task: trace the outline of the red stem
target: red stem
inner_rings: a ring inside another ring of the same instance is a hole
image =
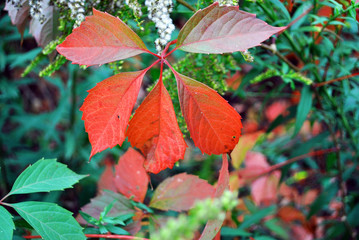
[[[177,50],[177,45],[174,49],[164,56],[164,58],[166,58],[170,55],[175,51]]]
[[[161,55],[162,58],[166,58],[169,54],[165,55],[168,50],[168,49],[171,45],[176,44],[177,40],[178,39],[174,40],[168,43],[163,51]],[[171,54],[173,51],[172,49]]]
[[[160,56],[159,55],[152,52],[146,49],[145,51],[150,54],[154,56],[155,56],[160,59],[162,57]]]
[[[285,166],[303,159],[307,157],[317,156],[332,152],[336,152],[340,150],[339,148],[329,148],[331,149],[326,149],[314,151],[309,153],[298,156],[290,159],[284,162],[276,164],[268,168],[267,170],[252,178],[250,181],[253,181],[263,176],[281,168]]]
[[[147,71],[159,62],[161,61],[161,59],[157,59],[157,60],[150,65],[150,66],[145,69]]]
[[[314,87],[320,87],[325,85],[330,84],[334,82],[343,80],[349,78],[354,77],[359,75],[359,72],[358,72],[356,73],[355,73],[341,77],[337,78],[327,81],[315,84],[314,83]]]
[[[137,237],[133,236],[124,235],[120,235],[104,234],[86,234],[84,235],[88,238],[99,238],[116,239],[127,239],[144,240],[149,240],[151,239]],[[28,239],[41,239],[42,237],[38,235],[33,235],[35,236],[23,236],[23,238]]]

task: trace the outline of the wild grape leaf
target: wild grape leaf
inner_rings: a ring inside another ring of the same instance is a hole
[[[201,179],[194,175],[189,175],[186,173],[182,173],[166,179],[159,185],[155,191],[150,203],[150,207],[159,209],[164,210],[185,211],[190,209],[193,205],[196,200],[205,199],[213,196],[215,191],[212,185],[211,185],[205,180]]]
[[[29,11],[30,7],[28,3],[28,0],[23,0],[19,1],[6,1],[5,7],[4,10],[8,11],[12,24],[17,26],[19,33],[20,31],[20,33],[22,37],[24,32],[27,22],[28,24],[29,16],[30,16]]]
[[[98,193],[102,193],[103,190],[109,190],[115,192],[117,192],[117,189],[115,185],[115,181],[114,176],[115,178],[114,169],[114,164],[109,161],[106,161],[105,159],[105,169],[102,174],[100,178],[97,183],[97,191]]]
[[[45,192],[61,190],[72,187],[76,183],[81,179],[85,177],[85,175],[79,175],[68,169],[66,165],[63,164],[56,161],[56,159],[41,159],[31,166],[31,165],[21,173],[16,180],[9,194],[9,195],[18,194],[25,194],[37,192]]]
[[[125,139],[125,131],[127,127],[131,112],[136,101],[141,84],[143,78],[148,69],[146,69],[141,71],[120,73],[104,80],[91,89],[82,106],[80,109],[83,113],[82,120],[84,120],[86,132],[88,132],[90,141],[92,148],[90,159],[95,154],[107,148],[112,148],[118,144],[121,145]]]
[[[214,192],[214,197],[218,198],[221,197],[224,191],[229,188],[229,177],[228,164],[227,155],[223,153],[222,158],[222,166],[220,172],[218,181],[215,193]],[[216,218],[218,219],[210,220],[208,221],[201,235],[200,240],[204,240],[211,239],[215,238],[215,237],[219,231],[224,221],[224,218]]]
[[[230,152],[236,145],[241,135],[242,124],[240,115],[236,112],[232,106],[215,91],[204,84],[178,73],[173,70],[177,81],[180,104],[182,112],[187,124],[188,129],[195,144],[203,152],[209,154],[220,154]]]
[[[58,31],[58,12],[54,6],[53,5],[49,5],[49,0],[45,0],[41,2],[43,10],[41,11],[45,18],[45,22],[41,22],[39,19],[33,18],[30,23],[30,33],[32,34],[36,41],[39,46],[44,47],[51,41],[55,39],[57,35]]]
[[[126,153],[122,156],[120,158],[117,165],[115,167],[115,175],[114,182],[117,190],[125,196],[129,198],[132,196],[134,201],[143,202],[148,188],[149,178],[146,171],[143,166],[145,159],[140,153],[133,149],[129,148]]]
[[[287,27],[274,27],[269,25],[252,14],[239,10],[239,6],[220,7],[217,1],[208,7],[195,13],[188,21],[179,33],[176,47],[184,51],[199,53],[212,53],[216,54],[247,50],[249,48],[256,46],[274,34],[283,30]]]
[[[175,112],[169,95],[162,81],[159,81],[154,88],[145,99],[137,110],[130,122],[126,135],[133,146],[139,148],[146,158],[144,165],[147,171],[154,173],[157,173],[167,168],[172,168],[175,162],[184,157],[186,147],[187,147],[177,123]]]
[[[93,15],[86,18],[84,22],[69,35],[64,42],[56,47],[57,51],[75,64],[88,65],[88,66],[107,63],[122,59],[125,59],[148,51],[143,42],[136,33],[131,30],[128,26],[119,19],[106,13],[93,9]]]
[[[23,202],[19,203],[11,204],[21,217],[25,219],[41,236],[43,239],[48,240],[58,239],[59,240],[79,240],[86,239],[85,235],[83,234],[82,229],[78,222],[72,217],[72,213],[64,209],[53,203],[41,202],[30,202]]]
[[[6,240],[12,240],[13,238],[13,231],[15,228],[14,222],[13,222],[12,218],[13,218],[12,216],[4,207],[0,206],[0,233],[1,239]]]

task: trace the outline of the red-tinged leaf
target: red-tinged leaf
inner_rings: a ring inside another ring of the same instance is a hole
[[[252,149],[256,143],[259,137],[263,135],[265,133],[262,131],[258,131],[253,133],[245,134],[240,138],[237,144],[231,153],[232,162],[233,168],[234,166],[237,170],[240,167],[248,151]]]
[[[8,11],[12,24],[17,26],[18,30],[22,37],[24,32],[26,24],[28,23],[29,17],[30,16],[29,11],[30,7],[28,3],[28,0],[21,0],[17,6],[14,1],[6,1],[5,7],[4,10]]]
[[[84,22],[69,35],[64,42],[57,47],[57,51],[75,64],[88,65],[100,65],[122,59],[125,59],[148,51],[143,42],[136,33],[131,30],[128,26],[119,19],[106,13],[93,9],[93,15],[86,18]]]
[[[143,78],[148,69],[140,71],[134,72],[120,73],[104,80],[96,85],[93,89],[89,90],[89,94],[86,98],[80,110],[84,113],[82,119],[85,123],[85,128],[89,135],[89,139],[92,146],[91,157],[98,152],[102,151],[107,148],[111,148],[119,144],[120,146],[125,139],[125,131],[127,127],[131,112],[136,101],[141,84]]]
[[[100,193],[104,190],[109,190],[115,192],[117,192],[117,189],[115,185],[114,178],[115,176],[113,166],[114,165],[109,162],[106,162],[105,169],[100,178],[97,184],[98,192],[99,193]]]
[[[116,172],[114,181],[116,186],[117,190],[125,196],[129,198],[132,196],[134,201],[143,202],[147,191],[149,179],[148,175],[143,166],[145,160],[143,156],[132,148],[129,148],[125,154],[119,159],[118,163],[115,167]]]
[[[213,195],[215,191],[212,185],[211,186],[208,182],[193,175],[189,175],[185,173],[181,173],[165,180],[159,185],[155,191],[150,203],[150,207],[159,209],[164,210],[185,211],[190,209],[193,205],[195,201],[208,198]]]
[[[177,47],[183,51],[199,53],[212,53],[216,54],[221,53],[225,53],[239,51],[244,51],[252,47],[257,46],[262,42],[274,34],[283,30],[287,27],[274,27],[255,17],[255,15],[239,10],[239,6],[220,7],[217,2],[204,9],[199,11],[191,17],[181,30],[178,36]]]
[[[129,199],[125,198],[123,195],[116,193],[108,191],[102,191],[104,192],[100,195],[96,196],[95,198],[91,199],[91,202],[82,207],[81,210],[82,211],[88,214],[97,219],[99,218],[100,214],[104,209],[107,206],[113,202],[113,206],[107,215],[108,216],[112,217],[127,214],[135,213],[135,211],[132,206]],[[86,224],[86,222],[80,215],[76,219],[82,224]]]
[[[144,100],[129,123],[129,127],[126,133],[131,144],[141,150],[146,158],[144,165],[147,171],[154,173],[157,173],[167,168],[172,168],[175,162],[184,157],[185,151],[187,146],[183,138],[177,123],[176,117],[170,97],[162,81],[159,81],[155,87]]]
[[[277,199],[277,194],[279,191],[278,186],[281,174],[280,171],[275,171],[253,181],[251,185],[251,194],[256,205],[269,205]],[[239,171],[239,177],[244,179],[249,180],[253,179],[266,172],[270,167],[264,155],[260,153],[256,152],[248,152],[246,156],[245,163],[246,167]]]
[[[116,217],[127,214],[136,214],[136,212],[133,208],[129,200],[120,194],[108,191],[104,191],[99,195],[92,199],[91,198],[91,202],[82,207],[81,210],[82,211],[97,219],[99,219],[100,214],[105,210],[103,209],[112,203],[113,205],[109,212],[106,216],[112,217]],[[124,227],[124,229],[134,235],[139,231],[140,227],[140,220],[134,219],[134,222]],[[75,218],[80,224],[84,225],[88,224],[82,217],[80,214]]]
[[[195,144],[202,152],[209,154],[217,154],[228,153],[234,148],[238,141],[241,134],[242,125],[240,116],[231,105],[215,91],[202,83],[173,71],[177,81],[181,110],[186,121],[188,129]]]
[[[218,181],[215,193],[214,192],[214,197],[218,198],[221,197],[224,191],[229,188],[229,177],[228,164],[227,155],[223,153],[222,158],[222,166],[220,172]],[[209,220],[207,223],[201,235],[200,240],[204,240],[211,239],[215,238],[221,228],[222,225],[224,221],[224,218],[217,218],[219,219]]]
[[[31,20],[30,25],[30,33],[32,34],[36,41],[39,46],[44,47],[51,41],[55,39],[57,35],[58,31],[57,29],[58,21],[58,13],[54,6],[49,4],[47,1],[43,1],[42,6],[43,4],[43,9],[41,13],[43,14],[45,18],[45,22],[40,22],[38,19],[34,18]]]

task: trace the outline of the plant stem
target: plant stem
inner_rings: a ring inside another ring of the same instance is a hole
[[[315,84],[314,83],[314,87],[320,87],[325,85],[330,84],[334,82],[341,81],[349,78],[354,77],[359,75],[359,72],[355,73],[348,75],[333,79],[328,81],[322,82]]]
[[[196,12],[196,9],[191,5],[184,0],[176,0],[176,1],[189,9],[194,12]]]
[[[268,45],[264,44],[261,44],[260,46],[265,49],[269,50],[274,54],[276,55],[286,63],[294,70],[297,72],[298,72],[301,70],[293,64],[284,56],[278,51],[272,48]]]

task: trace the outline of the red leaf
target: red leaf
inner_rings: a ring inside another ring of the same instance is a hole
[[[102,151],[107,148],[116,146],[118,143],[120,146],[125,139],[125,131],[134,105],[136,101],[141,84],[143,78],[148,69],[135,72],[120,73],[104,80],[96,85],[93,89],[89,90],[89,94],[86,98],[83,105],[80,109],[83,113],[83,119],[85,123],[85,128],[89,135],[89,139],[92,146],[91,157],[98,152]]]
[[[239,51],[244,51],[252,47],[257,46],[262,42],[274,34],[283,30],[287,27],[274,27],[255,17],[255,15],[239,10],[239,6],[220,7],[217,2],[204,9],[197,12],[192,16],[181,30],[178,36],[177,47],[183,51],[199,53],[225,53]]]
[[[189,210],[193,205],[196,200],[205,199],[211,197],[215,191],[212,185],[211,186],[208,182],[193,175],[189,175],[185,173],[182,173],[166,179],[159,185],[155,191],[149,206],[151,207],[163,210],[167,210],[182,211]]]
[[[224,191],[229,188],[229,177],[228,164],[227,155],[223,153],[222,157],[223,161],[222,162],[222,167],[220,171],[219,177],[216,190],[214,197],[218,198],[221,197]],[[217,218],[219,219],[209,220],[207,223],[201,235],[200,240],[212,239],[216,236],[220,229],[224,221],[224,219]]]
[[[182,134],[177,124],[176,117],[170,97],[162,81],[159,81],[153,90],[149,94],[142,103],[131,120],[126,134],[133,147],[138,147],[146,157],[144,166],[148,172],[157,173],[167,168],[172,168],[175,162],[184,157],[185,150],[187,146],[182,136]]]
[[[147,191],[149,179],[148,175],[143,166],[144,160],[145,160],[143,156],[132,148],[129,148],[125,154],[119,159],[118,163],[115,167],[116,172],[114,181],[117,189],[120,192],[125,196],[129,198],[134,195],[134,201],[143,202]]]
[[[106,189],[114,192],[117,192],[117,189],[115,185],[114,179],[114,175],[113,164],[108,161],[105,160],[105,165],[106,163],[105,169],[100,178],[97,184],[98,192],[99,193]]]
[[[85,21],[68,36],[65,41],[56,48],[58,52],[74,63],[88,66],[107,63],[122,59],[125,59],[148,51],[143,42],[136,33],[131,30],[128,26],[119,19],[106,13],[93,9],[93,16],[86,17]]]
[[[241,134],[242,125],[240,116],[231,105],[215,91],[207,86],[197,81],[173,71],[177,81],[179,95],[180,105],[190,133],[195,145],[200,148],[201,151],[208,154],[217,154],[228,153],[234,148],[238,141]]]

